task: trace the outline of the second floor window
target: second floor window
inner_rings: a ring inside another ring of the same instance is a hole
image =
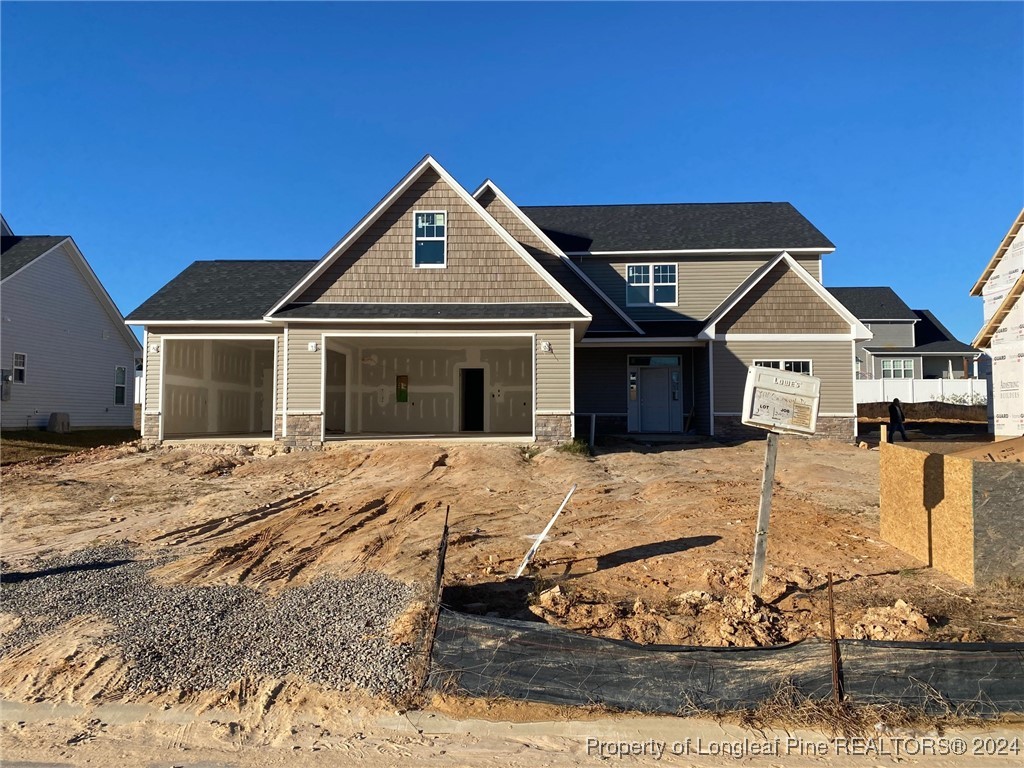
[[[414,267],[446,267],[446,243],[447,221],[446,211],[421,211],[414,213]]]
[[[627,266],[627,306],[660,305],[673,306],[677,304],[677,264],[641,264]]]

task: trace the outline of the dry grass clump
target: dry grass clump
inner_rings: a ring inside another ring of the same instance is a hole
[[[857,705],[848,701],[837,702],[832,698],[814,698],[799,690],[790,680],[778,687],[772,696],[753,708],[733,713],[741,725],[758,730],[773,728],[803,728],[817,730],[833,736],[851,737],[883,734],[910,729],[941,733],[950,728],[962,728],[982,725],[985,721],[970,712],[976,711],[977,702],[966,702],[956,707],[930,686],[919,683],[925,700],[921,705],[909,706],[895,702]]]

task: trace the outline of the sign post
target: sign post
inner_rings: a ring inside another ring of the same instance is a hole
[[[742,424],[769,429],[764,465],[759,508],[755,534],[755,542],[750,585],[750,593],[759,596],[762,590],[767,549],[767,542],[779,433],[813,434],[816,426],[821,380],[812,376],[760,366],[750,366],[744,393]]]

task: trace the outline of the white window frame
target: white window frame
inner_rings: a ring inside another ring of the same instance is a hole
[[[679,290],[678,285],[679,268],[678,263],[660,262],[626,264],[626,306],[631,307],[660,306],[678,307]],[[675,288],[675,300],[671,302],[658,302],[654,300],[656,287],[671,286]],[[655,267],[672,267],[675,279],[671,282],[655,282]],[[636,302],[630,301],[630,287],[640,287],[645,285],[648,290],[648,300],[644,302]],[[647,281],[642,283],[630,283],[630,268],[643,268],[647,267]]]
[[[881,376],[884,379],[897,380],[915,379],[915,367],[913,358],[881,358]],[[903,375],[897,376],[893,374],[898,370]],[[899,368],[896,367],[896,362],[901,364]],[[889,365],[888,369],[886,366],[887,362]],[[909,372],[909,376],[905,374]]]
[[[412,257],[413,267],[417,269],[437,269],[446,268],[447,264],[447,236],[449,229],[450,219],[446,210],[414,210],[412,223],[413,225],[413,240]],[[444,235],[440,237],[419,237],[417,234],[417,217],[422,214],[440,214],[444,216]],[[441,241],[443,244],[443,261],[439,264],[417,264],[416,246],[419,241],[432,242]]]
[[[22,353],[14,352],[12,356],[12,383],[23,384],[27,383],[27,353]],[[22,358],[22,365],[17,365],[17,360],[19,356]],[[20,381],[18,378],[18,373],[19,369],[22,373]]]
[[[767,359],[765,360],[756,360],[752,363],[756,366],[775,368],[780,370],[799,373],[806,375],[813,375],[813,360],[809,359]],[[794,364],[795,363],[806,364],[808,369],[806,372],[802,371],[793,371],[785,366]]]
[[[113,405],[116,407],[123,407],[127,405],[127,392],[128,370],[127,366],[119,365],[115,367],[114,393],[113,400]],[[117,373],[120,369],[124,371],[124,383],[120,385],[117,382]],[[119,403],[117,401],[117,392],[119,388],[124,390],[123,402]]]

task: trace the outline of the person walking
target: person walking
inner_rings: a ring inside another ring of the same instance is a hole
[[[905,414],[899,399],[896,397],[888,407],[889,415],[888,443],[894,443],[894,437],[897,429],[902,436],[905,442],[909,440],[906,433],[905,426]]]

